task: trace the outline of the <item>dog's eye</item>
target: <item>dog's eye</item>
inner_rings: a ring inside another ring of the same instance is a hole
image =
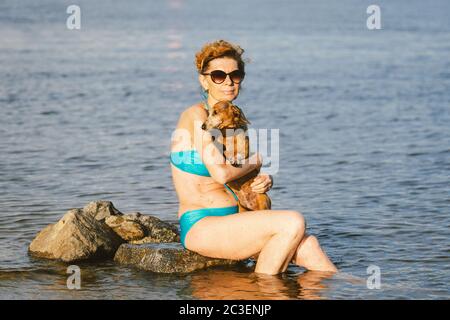
[[[215,111],[213,111],[212,115],[216,115],[218,113]]]

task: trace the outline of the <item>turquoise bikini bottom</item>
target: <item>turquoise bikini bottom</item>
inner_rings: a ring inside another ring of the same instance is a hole
[[[239,208],[236,204],[236,206],[225,207],[213,208],[205,208],[187,211],[181,216],[180,220],[180,224],[181,242],[184,248],[186,248],[185,243],[185,239],[189,230],[190,230],[195,223],[204,218],[208,216],[224,216],[237,213],[239,212]]]

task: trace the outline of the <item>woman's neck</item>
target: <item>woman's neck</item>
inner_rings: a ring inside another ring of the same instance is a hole
[[[219,103],[219,100],[217,100],[214,98],[213,98],[211,94],[209,94],[207,100],[206,99],[207,103],[207,108],[209,109],[213,107],[218,101]]]

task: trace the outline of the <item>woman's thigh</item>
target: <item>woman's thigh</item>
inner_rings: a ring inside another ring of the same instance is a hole
[[[258,211],[251,211],[223,216],[209,216],[202,219],[193,225],[187,234],[185,242],[188,249],[196,252],[205,256],[218,258],[233,259],[239,260],[248,258],[260,252],[270,238],[275,234],[279,232],[284,232],[291,233],[303,229],[305,224],[302,216],[299,212],[287,210],[262,210]]]

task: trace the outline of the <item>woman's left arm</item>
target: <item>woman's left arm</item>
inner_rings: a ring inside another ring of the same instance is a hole
[[[264,173],[259,173],[255,178],[253,182],[250,186],[252,187],[252,191],[258,193],[264,193],[271,189],[273,185],[273,178],[271,175]]]

